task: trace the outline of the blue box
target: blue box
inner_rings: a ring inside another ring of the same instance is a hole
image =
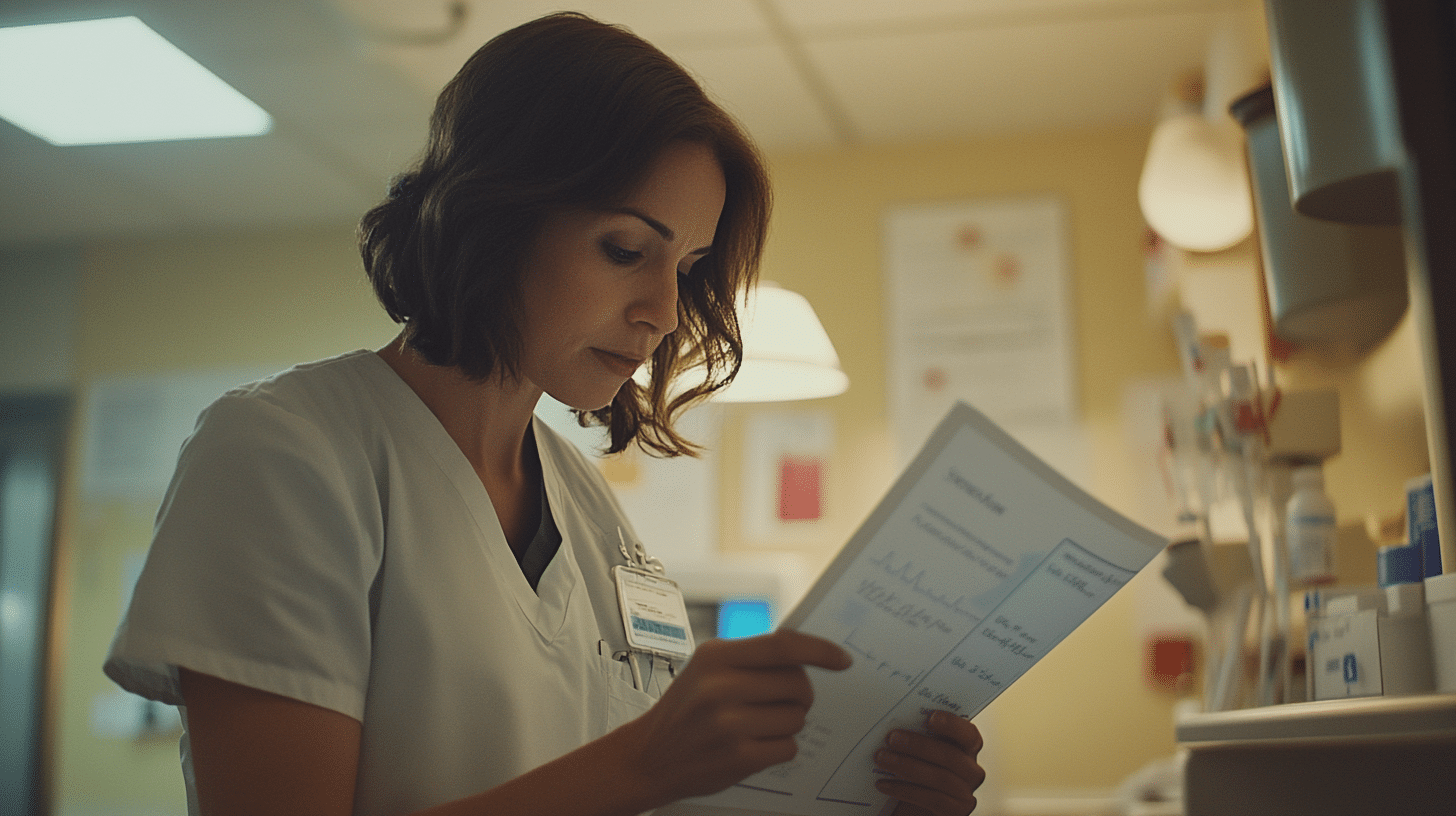
[[[1423,573],[1426,578],[1443,574],[1433,488],[1432,476],[1428,475],[1407,481],[1407,544],[1421,548],[1423,563]]]

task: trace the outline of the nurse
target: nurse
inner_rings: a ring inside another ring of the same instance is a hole
[[[706,642],[684,667],[630,651],[623,631],[612,572],[634,534],[597,470],[567,442],[531,417],[544,392],[608,429],[614,452],[634,443],[663,456],[693,452],[672,419],[731,380],[742,354],[734,298],[755,276],[770,210],[766,172],[748,139],[679,66],[635,35],[579,15],[558,13],[504,33],[479,50],[439,96],[424,156],[362,220],[364,267],[383,305],[404,330],[389,346],[310,363],[231,391],[206,410],[184,448],[157,523],[152,550],[106,664],[107,674],[131,691],[183,707],[183,773],[193,815],[631,814],[720,789],[791,756],[813,694],[807,668],[842,670],[851,657],[829,641],[786,631],[748,640]],[[973,725],[941,712],[919,733],[895,732],[879,756],[882,790],[901,800],[900,814],[966,814],[975,806],[980,738]]]

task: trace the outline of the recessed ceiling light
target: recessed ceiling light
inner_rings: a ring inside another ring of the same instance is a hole
[[[177,140],[260,135],[273,125],[269,114],[133,16],[72,22],[0,28],[0,116],[55,146]]]

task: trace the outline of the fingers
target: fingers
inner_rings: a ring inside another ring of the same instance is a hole
[[[795,632],[784,631],[755,638],[730,641],[712,641],[702,644],[679,681],[695,686],[702,698],[714,700],[721,704],[793,703],[807,709],[813,703],[813,687],[804,667],[810,665],[831,668],[846,668],[850,657],[840,648],[825,640]]]
[[[752,669],[743,669],[730,667],[704,671],[705,667],[700,664],[692,675],[685,672],[674,685],[682,683],[684,690],[691,686],[694,700],[716,706],[728,706],[774,704],[791,704],[807,710],[814,700],[813,686],[804,669],[798,666]]]
[[[806,708],[789,703],[743,706],[725,713],[721,719],[724,730],[753,739],[775,739],[793,737],[805,726]]]
[[[910,735],[905,732],[895,732],[887,745],[876,753],[875,759],[877,767],[894,776],[881,781],[902,786],[906,785],[939,791],[958,799],[970,799],[983,780],[984,773],[972,758],[953,747],[925,735]]]
[[[911,806],[909,810],[902,808],[899,813],[916,813],[915,807],[935,816],[963,816],[975,807],[974,793],[984,780],[985,774],[975,760],[983,742],[978,729],[972,724],[947,712],[936,712],[927,720],[928,735],[898,729],[889,733],[885,746],[874,756],[878,768],[888,776],[876,783],[881,791]]]
[[[799,750],[794,736],[803,729],[814,695],[806,666],[842,671],[852,662],[848,653],[827,640],[785,630],[750,639],[705,642],[651,710],[623,729],[637,746],[643,767],[660,768],[665,787],[677,798],[713,792],[764,768],[792,759]]]
[[[828,640],[791,630],[779,630],[773,633],[751,638],[711,641],[701,644],[693,660],[706,660],[723,665],[741,668],[771,668],[792,665],[812,666],[836,671],[848,668],[853,660],[848,652]]]
[[[945,711],[935,711],[927,719],[927,727],[932,733],[950,741],[974,758],[983,747],[983,739],[978,728],[970,721]]]

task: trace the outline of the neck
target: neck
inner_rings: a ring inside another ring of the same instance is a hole
[[[534,463],[526,463],[523,452],[533,413],[542,391],[532,385],[496,375],[483,382],[471,380],[456,368],[432,365],[405,345],[402,336],[377,353],[420,398],[436,417],[486,484],[521,484],[535,470]]]

